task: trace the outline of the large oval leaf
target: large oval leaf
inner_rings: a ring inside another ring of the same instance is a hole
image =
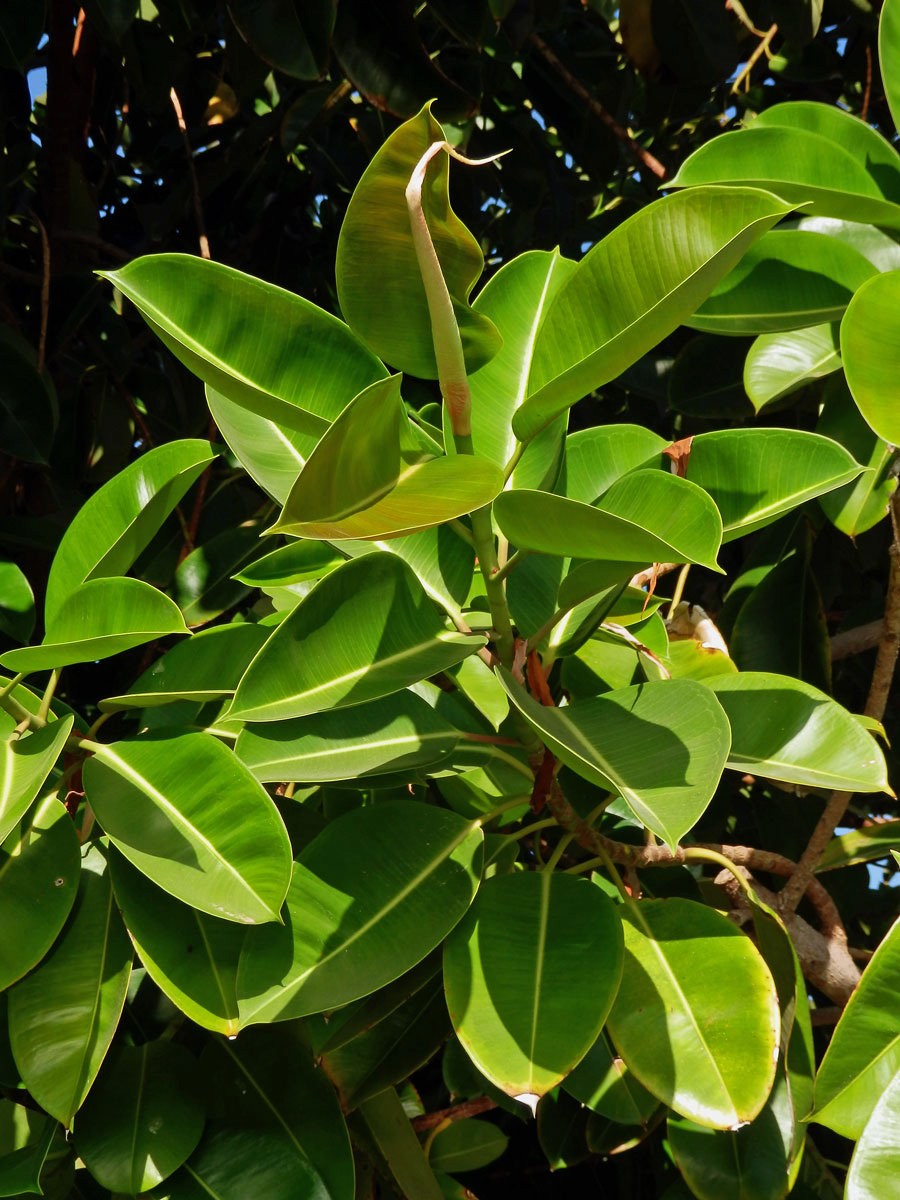
[[[874,277],[859,290],[848,307],[841,325],[841,350],[847,382],[863,417],[879,437],[894,445],[900,443],[900,421],[896,401],[896,383],[900,362],[900,333],[898,329],[897,314],[900,301],[900,270]]]
[[[702,815],[714,793],[726,761],[731,738],[727,718],[718,703],[710,703],[703,684],[688,679],[643,684],[617,689],[597,698],[558,708],[542,706],[514,681],[509,672],[501,669],[500,676],[514,704],[559,759],[592,783],[620,793],[639,820],[673,847]]]
[[[162,1040],[135,1046],[120,1046],[107,1060],[77,1117],[74,1133],[77,1150],[95,1180],[112,1191],[133,1195],[156,1185],[179,1167],[195,1149],[204,1128],[205,1110],[195,1058],[184,1047]]]
[[[206,914],[178,900],[152,883],[112,847],[110,854],[110,871],[117,904],[142,963],[150,976],[164,994],[193,1021],[205,1028],[231,1036],[240,1030],[236,985],[237,970],[245,935],[244,926]]]
[[[495,520],[509,540],[520,549],[576,558],[636,563],[660,561],[695,562],[717,570],[716,556],[721,540],[721,521],[717,510],[703,491],[685,480],[659,470],[638,470],[621,477],[607,490],[597,507],[546,492],[519,490],[501,493],[494,505]]]
[[[558,294],[540,328],[534,353],[529,396],[512,419],[517,438],[527,441],[581,397],[614,378],[681,324],[734,266],[751,243],[787,213],[790,207],[771,194],[755,190],[712,188],[697,192],[689,199],[679,194],[664,197],[638,211],[590,250]]]
[[[880,1095],[855,1149],[850,1164],[845,1193],[846,1200],[896,1200],[900,1193],[900,1101],[900,1072],[898,1072]]]
[[[560,477],[555,490],[572,500],[595,505],[622,476],[641,467],[657,467],[664,462],[662,452],[668,444],[665,439],[643,427],[625,423],[583,429],[568,436],[565,445],[565,459]]]
[[[659,1101],[639,1083],[610,1045],[606,1034],[601,1032],[588,1053],[563,1082],[564,1090],[591,1110],[617,1123],[632,1126],[646,1126],[648,1119],[659,1106]]]
[[[389,694],[446,669],[484,645],[484,638],[447,631],[441,618],[408,566],[394,555],[378,554],[351,561],[331,573],[288,615],[250,665],[239,684],[229,716],[246,721],[279,720],[357,704]]]
[[[711,495],[721,514],[726,542],[768,524],[784,513],[857,477],[862,469],[841,445],[818,435],[794,430],[745,428],[724,430],[699,435],[693,438],[687,476]]]
[[[608,1022],[609,1033],[621,1056],[643,1085],[681,1115],[710,1128],[728,1129],[753,1119],[765,1104],[774,1079],[780,1027],[778,1000],[771,974],[753,943],[719,912],[692,901],[678,898],[664,901],[643,901],[621,910],[625,933],[625,961],[622,982]]]
[[[770,189],[793,205],[805,205],[808,213],[900,229],[900,205],[885,198],[874,179],[855,155],[821,134],[797,128],[755,125],[748,129],[722,134],[707,142],[689,156],[668,186],[689,188],[710,184],[747,185]]]
[[[302,432],[267,418],[227,398],[207,384],[205,390],[210,412],[222,437],[251,478],[278,503],[283,505],[297,477],[325,429],[321,427]],[[349,398],[334,396],[336,409],[332,416],[337,417]]]
[[[430,314],[412,236],[405,192],[417,163],[433,143],[443,141],[445,133],[430,111],[430,103],[391,134],[375,155],[352,194],[340,232],[335,269],[339,302],[350,327],[384,360],[400,370],[427,379],[437,379]],[[501,339],[491,320],[467,306],[469,294],[483,269],[481,247],[450,207],[448,186],[449,168],[447,155],[441,152],[428,168],[421,199],[434,246],[454,308],[469,373],[478,369],[498,351]]]
[[[47,585],[45,612],[48,625],[53,624],[64,601],[85,581],[101,577],[124,575],[193,483],[214,458],[215,453],[207,441],[184,440],[151,449],[116,475],[91,496],[69,524],[53,559]]]
[[[900,127],[900,10],[896,0],[887,0],[882,7],[879,28],[879,58],[887,101],[896,127]]]
[[[96,863],[87,861],[81,873],[79,891],[66,926],[45,960],[9,990],[9,1037],[15,1061],[28,1091],[47,1112],[68,1127],[88,1092],[101,1065],[119,1021],[131,973],[132,949],[114,902],[108,875],[96,873]]]
[[[53,619],[40,646],[16,648],[0,656],[0,664],[16,672],[32,672],[103,659],[166,635],[189,633],[180,610],[168,596],[143,581],[129,578],[95,578],[81,585],[68,597]]]
[[[367,704],[355,706],[346,711],[324,712],[298,719],[244,727],[238,737],[234,752],[261,782],[322,782],[351,779],[433,765],[447,756],[461,738],[458,732],[421,698],[406,690]]]
[[[896,1017],[896,998],[900,984],[900,921],[896,921],[870,960],[837,1025],[816,1077],[815,1105],[811,1119],[851,1139],[860,1138],[879,1100],[900,1070],[900,1031]]]
[[[766,234],[751,246],[738,264],[686,322],[692,328],[714,333],[741,335],[793,330],[840,319],[856,289],[876,272],[867,259],[850,245],[824,235],[800,230],[776,230]]]
[[[622,930],[614,903],[589,881],[547,871],[495,876],[485,881],[469,913],[447,940],[444,956],[444,977],[448,1008],[457,1035],[481,1073],[509,1095],[542,1096],[564,1078],[592,1045],[605,1021],[617,989],[622,970]]]
[[[72,819],[54,794],[37,804],[31,814],[9,833],[0,845],[0,927],[15,934],[0,940],[0,991],[23,976],[43,959],[66,920],[76,897],[80,867],[79,844]]]
[[[72,730],[74,718],[70,715],[50,722],[42,729],[20,736],[14,736],[14,719],[4,712],[0,716],[0,736],[4,737],[0,745],[0,842],[4,841],[38,794]]]
[[[888,791],[887,767],[877,742],[848,711],[813,686],[793,677],[762,672],[741,672],[705,679],[726,712],[732,731],[732,743],[727,765],[734,770],[812,787],[865,792]]]
[[[744,387],[757,413],[768,404],[792,393],[809,381],[820,378],[839,369],[841,365],[839,338],[839,325],[833,322],[795,331],[761,335],[754,342],[747,354],[744,371]]]
[[[136,305],[152,329],[186,366],[227,399],[289,429],[319,437],[329,423],[359,390],[387,374],[383,365],[341,321],[305,299],[219,263],[187,254],[158,254],[134,260],[119,270],[104,275]]]
[[[404,801],[392,801],[356,810],[333,822],[307,846],[296,863],[287,899],[284,927],[253,931],[246,942],[237,981],[242,1017],[247,1023],[268,1022],[330,1009],[377,990],[415,965],[439,944],[469,908],[481,874],[482,838],[480,827],[448,811]]]
[[[282,821],[271,799],[248,771],[220,741],[208,734],[175,732],[99,747],[83,767],[84,790],[93,810],[110,839],[131,862],[166,891],[203,912],[245,923],[277,920],[291,874],[290,843]]]

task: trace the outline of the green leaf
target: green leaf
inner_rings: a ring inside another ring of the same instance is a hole
[[[874,277],[860,288],[848,308],[841,325],[841,350],[847,382],[862,416],[877,435],[893,445],[900,443],[900,420],[896,414],[895,385],[900,362],[900,338],[896,320],[897,306],[900,301],[900,270]]]
[[[314,0],[299,6],[288,0],[273,0],[263,5],[256,0],[229,0],[228,11],[241,35],[254,52],[268,64],[292,78],[308,81],[320,79],[326,70],[330,42],[335,22],[335,6],[328,0]]]
[[[140,870],[171,895],[206,913],[242,923],[277,921],[291,875],[290,843],[280,815],[264,789],[221,742],[206,733],[165,733],[96,747],[83,768],[84,789],[95,815],[116,847]]]
[[[679,1114],[709,1128],[728,1129],[754,1118],[766,1103],[774,1077],[780,1025],[777,995],[769,970],[751,941],[720,913],[690,900],[677,898],[631,904],[621,909],[625,932],[625,962],[622,980],[607,1026],[614,1045],[640,1082]]]
[[[485,880],[469,913],[446,941],[444,956],[444,977],[448,1008],[457,1036],[480,1071],[508,1095],[529,1097],[530,1104],[560,1082],[583,1056],[598,1036],[615,996],[621,972],[622,953],[621,928],[615,905],[589,881],[547,871],[514,873]]]
[[[336,275],[338,298],[343,313],[353,331],[385,361],[400,370],[427,380],[437,378],[429,310],[412,237],[405,190],[418,162],[432,144],[445,139],[444,131],[432,115],[428,104],[391,134],[377,152],[354,190],[342,225],[337,248]],[[456,316],[469,374],[488,362],[500,348],[500,335],[490,319],[468,307],[468,297],[484,266],[480,245],[449,206],[449,157],[441,152],[429,167],[422,193],[423,209]]]
[[[816,1077],[815,1104],[811,1119],[851,1139],[861,1138],[877,1103],[900,1069],[900,1034],[896,1019],[896,997],[900,981],[900,921],[895,921],[868,964],[837,1025]]]
[[[720,706],[704,697],[704,685],[692,680],[655,682],[617,689],[597,698],[558,708],[543,707],[516,684],[509,673],[502,669],[499,674],[515,706],[560,760],[588,781],[620,793],[639,820],[673,847],[702,815],[714,793],[727,758],[730,741],[728,722]]]
[[[108,712],[127,709],[153,707],[181,700],[190,700],[202,703],[233,694],[248,664],[272,633],[269,628],[248,622],[212,627],[176,644],[157,660],[136,680],[127,693],[107,698],[100,702],[101,711]]]
[[[351,779],[435,765],[450,755],[461,735],[426,702],[411,692],[403,691],[366,704],[355,706],[346,711],[323,712],[298,719],[244,727],[237,739],[235,754],[261,782],[322,782]]]
[[[900,820],[889,820],[871,825],[833,838],[824,851],[817,867],[817,872],[853,865],[887,857],[888,851],[900,847]]]
[[[900,12],[898,8],[897,0],[887,0],[882,8],[879,27],[878,42],[879,63],[883,77],[886,97],[895,125],[900,127]]]
[[[134,303],[155,333],[186,366],[229,401],[280,425],[317,438],[357,392],[386,374],[385,368],[341,321],[301,297],[213,261],[187,254],[160,254],[138,258],[117,271],[102,273]]]
[[[606,493],[597,507],[546,492],[523,490],[503,492],[494,503],[494,516],[502,531],[518,548],[550,554],[635,564],[659,561],[696,562],[718,571],[716,556],[721,540],[721,522],[715,507],[703,491],[687,481],[659,470],[636,470],[618,479]]]
[[[18,642],[23,643],[28,641],[34,628],[35,617],[34,608],[34,597],[31,586],[23,572],[15,563],[0,560],[0,633]]]
[[[174,581],[175,598],[188,625],[195,626],[212,620],[238,604],[248,595],[249,587],[236,578],[236,574],[258,552],[261,527],[260,520],[251,520],[235,527],[225,529],[192,550],[177,566]]]
[[[472,438],[476,454],[503,468],[516,450],[516,439],[512,429],[513,416],[529,394],[535,347],[542,323],[556,294],[576,270],[576,264],[555,251],[527,251],[505,265],[493,276],[479,293],[472,307],[491,319],[502,335],[503,343],[499,353],[469,378],[472,406]],[[511,477],[512,487],[542,487],[555,472],[559,457],[562,430],[553,425],[529,445]]]
[[[807,213],[893,228],[900,228],[900,206],[885,197],[875,180],[856,155],[822,134],[799,128],[776,127],[754,124],[751,128],[719,135],[695,150],[684,162],[669,187],[689,188],[711,184],[767,188],[793,206],[804,205]]]
[[[244,567],[235,576],[250,587],[283,586],[312,579],[318,579],[345,561],[343,554],[325,542],[317,542],[309,540],[296,540],[268,553]]]
[[[39,963],[52,945],[69,915],[77,892],[80,867],[79,844],[74,824],[63,806],[54,796],[48,796],[0,843],[0,927],[16,933],[0,942],[0,990],[8,987]]]
[[[433,1169],[446,1172],[477,1170],[490,1164],[503,1155],[510,1139],[490,1121],[469,1118],[452,1122],[448,1127],[438,1132],[430,1145],[429,1162]]]
[[[897,487],[896,477],[888,471],[895,453],[883,440],[877,437],[862,418],[842,378],[826,388],[817,431],[842,445],[866,468],[856,481],[820,497],[819,502],[826,515],[838,529],[853,538],[871,528],[886,516],[890,499]]]
[[[33,350],[24,339],[4,325],[0,338],[0,446],[5,454],[29,463],[45,464],[48,460],[58,419],[56,398],[48,378],[38,373]],[[3,57],[4,30],[0,29],[0,62]]]
[[[361,1114],[368,1130],[391,1171],[402,1195],[408,1200],[442,1200],[443,1193],[424,1155],[421,1145],[412,1129],[396,1090],[390,1089],[365,1102],[361,1107]]]
[[[889,790],[885,760],[874,738],[866,732],[849,712],[815,687],[787,676],[756,672],[744,672],[707,679],[706,684],[714,691],[731,724],[732,742],[727,765],[732,769],[790,783],[830,789],[869,792]]]
[[[530,394],[512,421],[518,439],[526,442],[582,396],[613,379],[682,323],[732,268],[753,241],[789,211],[789,207],[770,194],[754,190],[714,188],[697,192],[689,199],[679,194],[665,197],[638,211],[590,250],[555,299],[541,327],[535,349]]]
[[[658,467],[664,460],[660,456],[668,443],[665,439],[640,426],[623,423],[580,430],[566,437],[564,466],[556,490],[570,499],[594,506],[623,475],[642,467]]]
[[[36,797],[60,754],[73,726],[73,718],[69,716],[51,722],[42,729],[13,738],[13,720],[4,712],[0,717],[0,726],[4,739],[0,745],[0,842],[4,841]]]
[[[169,634],[189,634],[179,609],[169,597],[143,581],[130,578],[97,578],[84,583],[68,597],[47,628],[43,642],[38,646],[16,648],[0,656],[0,664],[16,672],[30,672],[101,660]]]
[[[900,1140],[900,1071],[890,1081],[878,1097],[870,1118],[864,1128],[852,1156],[845,1191],[846,1200],[889,1200],[897,1195],[898,1172],[900,1168],[900,1152],[897,1147]]]
[[[74,1132],[76,1148],[95,1180],[110,1191],[132,1194],[147,1190],[169,1176],[188,1158],[201,1138],[205,1116],[196,1060],[185,1048],[168,1041],[155,1041],[136,1046],[120,1046],[106,1061],[88,1097],[77,1116]]]
[[[318,444],[294,484],[278,522],[271,531],[295,536],[330,540],[393,537],[438,525],[488,504],[504,486],[500,467],[471,455],[457,455],[407,463],[403,455],[403,425],[408,425],[400,394],[401,377],[396,375],[365,388],[344,410]]]
[[[208,1120],[201,1142],[189,1161],[167,1181],[150,1194],[156,1200],[240,1200],[250,1196],[262,1196],[292,1200],[332,1200],[320,1174],[306,1157],[298,1153],[295,1144],[284,1136],[280,1127],[256,1121],[242,1124]],[[351,1200],[352,1193],[344,1193],[345,1200]]]
[[[231,1036],[240,1030],[236,984],[239,960],[245,937],[245,928],[233,922],[210,916],[178,900],[152,883],[112,847],[110,854],[110,871],[116,901],[138,954],[149,975],[165,995],[193,1021],[205,1028]]]
[[[20,1197],[24,1194],[44,1194],[41,1184],[41,1176],[58,1124],[54,1119],[45,1117],[38,1129],[37,1135],[34,1140],[0,1158],[0,1196]]]
[[[209,442],[185,439],[152,449],[117,474],[87,500],[70,523],[55,554],[48,579],[45,609],[48,628],[56,624],[64,604],[84,582],[99,578],[124,575],[198,477],[216,457]]]
[[[552,1171],[574,1166],[588,1159],[591,1152],[586,1139],[587,1128],[591,1113],[561,1089],[554,1089],[543,1097],[537,1107],[536,1120],[539,1145]]]
[[[864,120],[836,105],[807,101],[794,101],[775,105],[760,112],[753,123],[754,128],[775,126],[802,130],[825,137],[834,145],[849,153],[870,175],[883,195],[888,199],[896,201],[900,196],[900,157],[887,139]]]
[[[646,1126],[650,1117],[660,1104],[657,1098],[639,1083],[610,1045],[606,1034],[601,1032],[591,1049],[564,1081],[563,1088],[578,1101],[595,1112],[622,1125]]]
[[[727,542],[772,522],[780,515],[857,477],[862,469],[842,446],[817,434],[785,429],[745,429],[724,430],[698,435],[693,439],[687,473],[690,479],[710,494],[721,514],[724,530],[723,541]]]
[[[123,1007],[131,971],[132,949],[114,902],[108,876],[96,873],[96,863],[85,861],[74,908],[58,940],[42,962],[9,990],[9,1032],[13,1055],[27,1090],[47,1112],[68,1127],[89,1091],[107,1051]]]
[[[876,272],[872,264],[850,245],[821,234],[796,230],[777,230],[763,235],[750,247],[737,265],[717,286],[712,293],[685,323],[694,329],[723,334],[741,335],[787,331],[839,320],[856,289]]]
[[[747,355],[744,370],[744,387],[757,413],[765,406],[796,391],[810,381],[820,378],[840,369],[841,365],[838,324],[828,323],[790,332],[782,332],[762,335],[755,340]]]
[[[250,665],[238,687],[229,717],[247,721],[279,720],[362,703],[389,694],[450,667],[485,644],[482,637],[449,632],[409,567],[393,555],[377,554],[352,561],[332,572],[288,615]]]
[[[243,1019],[248,1023],[279,1020],[333,1008],[377,990],[415,965],[438,945],[468,909],[480,879],[483,837],[479,826],[447,811],[407,801],[390,801],[352,811],[332,822],[304,850],[297,861],[286,902],[285,925],[252,931],[245,944],[237,982]]]
[[[825,234],[845,242],[858,250],[881,272],[897,269],[900,265],[900,246],[891,235],[872,225],[826,217],[801,216],[786,222],[784,226]]]

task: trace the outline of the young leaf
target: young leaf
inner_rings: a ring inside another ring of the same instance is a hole
[[[437,1134],[432,1142],[428,1158],[431,1166],[435,1171],[453,1172],[477,1170],[495,1161],[505,1153],[509,1139],[497,1126],[486,1120],[469,1118],[455,1121]]]
[[[879,60],[885,84],[885,92],[889,107],[896,126],[900,127],[900,9],[896,0],[886,0],[881,11],[878,46]]]
[[[422,1147],[411,1127],[396,1090],[392,1088],[366,1101],[359,1109],[365,1125],[394,1177],[402,1195],[410,1200],[443,1200],[443,1192],[423,1152]]]
[[[765,406],[792,393],[809,381],[820,378],[840,369],[839,324],[827,323],[792,332],[767,333],[757,337],[747,354],[743,376],[745,389],[757,413]]]
[[[893,445],[900,443],[900,426],[895,399],[897,374],[900,367],[900,339],[898,335],[896,317],[900,300],[900,271],[891,271],[870,280],[859,289],[848,307],[841,324],[841,350],[847,382],[863,417],[878,436]]]
[[[61,752],[73,726],[73,716],[67,716],[49,723],[42,729],[13,738],[13,720],[4,712],[0,717],[3,740],[0,744],[0,842],[4,841],[16,824],[24,815],[39,792]]]
[[[642,1086],[612,1049],[605,1033],[601,1032],[594,1044],[582,1060],[563,1082],[563,1089],[592,1111],[622,1125],[645,1126],[649,1118],[659,1106],[659,1100]]]
[[[444,957],[444,977],[448,1008],[457,1036],[481,1072],[510,1096],[541,1097],[568,1074],[597,1038],[614,999],[621,974],[622,953],[621,926],[615,905],[589,881],[547,871],[495,876],[484,883],[470,911],[447,940]]]

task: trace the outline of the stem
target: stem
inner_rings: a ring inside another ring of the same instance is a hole
[[[9,713],[18,722],[27,721],[31,727],[38,729],[44,727],[46,721],[41,718],[39,714],[30,712],[10,694],[0,694],[0,707]]]
[[[530,798],[530,794],[524,794],[511,798],[496,808],[476,819],[476,825],[483,826],[495,818],[510,810],[520,806],[529,804]],[[520,836],[518,833],[514,836]],[[555,824],[555,820],[551,822]]]
[[[668,614],[670,620],[673,616],[675,611],[681,601],[691,564],[685,564],[680,571],[669,607]]]
[[[496,642],[497,656],[505,666],[512,667],[515,643],[503,581],[498,577],[499,567],[497,561],[489,505],[473,512],[471,516],[475,548],[497,637]]]
[[[494,576],[495,580],[503,581],[511,572],[526,556],[533,552],[526,550],[517,550],[505,563],[499,566],[498,570]]]
[[[527,446],[528,442],[517,441],[516,447],[504,468],[503,477],[504,481],[504,485],[508,482],[513,472],[521,459]]]
[[[505,836],[510,839],[517,840],[531,833],[538,832],[546,828],[558,825],[554,818],[547,818],[530,824]]]
[[[7,696],[26,678],[26,673],[21,672],[8,681],[0,690],[0,701]]]
[[[558,843],[546,866],[546,870],[553,870],[559,863],[566,849],[577,836],[577,832],[573,830],[568,830]],[[611,793],[589,813],[584,822],[590,829],[607,808],[613,797]]]
[[[470,546],[474,546],[474,540],[471,531],[467,528],[463,522],[456,518],[452,518],[444,524],[448,526]]]
[[[568,613],[572,611],[572,606],[558,609],[544,624],[539,630],[528,639],[526,653],[530,653],[536,649],[540,644],[565,617]]]
[[[115,713],[113,712],[106,712],[101,714],[91,726],[87,736],[92,739],[94,738],[99,730]]]
[[[730,872],[737,882],[751,904],[756,904],[756,896],[748,881],[732,861],[716,851],[695,847],[689,847],[684,850],[684,863],[697,862],[710,862]]]
[[[58,682],[60,675],[60,668],[54,668],[51,672],[49,680],[42,697],[38,711],[38,715],[41,720],[46,723],[50,709],[51,704]]]

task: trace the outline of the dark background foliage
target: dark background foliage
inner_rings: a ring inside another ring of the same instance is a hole
[[[130,0],[34,0],[0,7],[0,222],[0,556],[21,565],[40,596],[55,543],[84,499],[149,445],[210,433],[202,389],[94,273],[147,253],[201,250],[337,311],[333,267],[338,230],[351,192],[383,138],[431,97],[450,137],[476,158],[512,148],[499,165],[451,171],[454,206],[482,243],[488,273],[525,249],[554,247],[575,258],[652,197],[690,151],[750,113],[787,99],[810,99],[841,105],[892,134],[875,54],[877,2],[828,0],[813,38],[814,0],[635,0],[619,6],[610,0],[292,0],[213,2]],[[781,563],[778,587],[756,617],[760,637],[753,666],[797,673],[860,711],[871,671],[870,654],[829,664],[828,635],[880,616],[887,566],[886,522],[851,543],[812,505],[724,552],[731,578],[746,565]],[[197,485],[139,562],[136,573],[189,602],[197,626],[256,600],[232,575],[255,551],[264,498],[226,457]],[[701,338],[684,329],[573,413],[573,426],[628,419],[672,437],[755,420],[740,383],[745,340]],[[645,1148],[607,1160],[601,1154],[551,1177],[528,1129],[501,1114],[513,1142],[506,1156],[472,1180],[477,1196],[661,1196],[676,1177],[658,1132]],[[795,857],[805,844],[815,813],[760,785],[727,783],[697,835],[767,847]],[[863,866],[838,872],[829,879],[854,945],[876,945],[897,897]],[[139,649],[105,663],[67,669],[62,695],[89,716],[97,697],[123,691],[149,659]],[[812,385],[766,416],[766,423],[814,429],[822,386]],[[545,1150],[563,1162],[587,1151],[573,1114],[560,1113],[560,1129],[542,1129]],[[739,600],[724,605],[719,578],[695,570],[692,598],[705,603],[728,635]],[[0,597],[0,646],[15,645],[30,635],[30,607],[3,593]],[[439,1073],[428,1067],[419,1079],[426,1108],[446,1102]],[[405,399],[419,406],[434,399],[433,385],[411,381]],[[900,740],[896,711],[888,709],[887,731]],[[654,872],[652,885],[665,890],[665,872]],[[815,1134],[827,1155],[830,1134]]]

